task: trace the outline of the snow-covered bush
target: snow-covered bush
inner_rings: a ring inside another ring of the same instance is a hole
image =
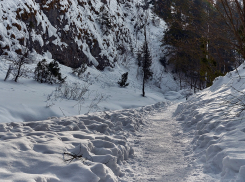
[[[101,25],[101,30],[102,30],[104,35],[109,35],[110,31],[113,27],[113,21],[109,11],[106,7],[107,6],[102,6],[100,9],[101,13],[102,11],[99,21]]]
[[[81,66],[77,68],[73,68],[72,70],[74,71],[72,73],[80,78],[82,78],[83,74],[85,73],[87,69],[87,65],[84,63],[82,64],[81,65]]]
[[[46,60],[44,59],[38,63],[36,69],[35,67],[34,75],[34,79],[39,82],[43,83],[47,83],[51,84],[56,83],[64,83],[66,78],[62,78],[62,74],[61,76],[59,65],[57,61],[53,61],[48,64]]]
[[[89,90],[89,88],[91,84],[87,83],[82,84],[80,83],[63,83],[65,84],[60,84],[52,93],[48,95],[47,100],[47,107],[53,106],[57,100],[61,99],[74,100],[78,102],[72,107],[77,107],[78,109],[78,114],[82,113],[81,112],[82,107],[84,107],[84,102],[89,100],[89,104],[86,106],[88,110],[88,113],[92,111],[96,111],[101,108],[99,108],[98,104],[103,101],[107,99],[107,96],[104,94],[94,90]]]

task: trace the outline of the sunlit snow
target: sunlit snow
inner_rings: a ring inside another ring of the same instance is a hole
[[[106,67],[104,71],[95,70],[98,63],[95,57],[93,57],[87,44],[76,36],[75,39],[78,46],[83,45],[83,52],[95,66],[90,66],[81,78],[74,75],[71,68],[60,65],[62,74],[67,77],[64,85],[39,83],[33,80],[33,72],[38,62],[44,59],[52,61],[52,53],[47,51],[40,55],[33,51],[31,57],[32,62],[25,67],[31,71],[26,78],[21,77],[17,83],[10,78],[5,82],[4,79],[10,63],[6,57],[1,56],[0,67],[0,181],[53,182],[114,182],[183,181],[187,182],[208,181],[228,181],[245,182],[245,127],[244,116],[245,64],[241,65],[237,70],[216,79],[211,87],[192,95],[192,90],[179,90],[178,84],[159,62],[159,58],[163,55],[160,39],[166,26],[162,20],[156,19],[156,23],[152,22],[153,18],[157,18],[151,11],[148,12],[147,33],[153,64],[151,68],[154,72],[153,79],[146,83],[146,97],[142,97],[142,79],[138,69],[136,60],[128,49],[122,56],[117,56],[115,45],[116,35],[112,33],[104,37],[97,22],[96,17],[89,9],[77,6],[77,1],[72,1],[68,14],[71,16],[60,16],[60,19],[67,19],[67,24],[63,30],[69,30],[69,26],[72,22],[78,27],[86,28],[92,37],[96,39],[101,49],[101,55],[106,55],[115,68]],[[48,35],[55,37],[53,43],[61,46],[69,46],[62,41],[56,28],[52,26],[47,17],[40,11],[38,4],[28,0],[5,0],[0,3],[5,8],[0,9],[0,33],[3,38],[0,42],[1,47],[10,46],[9,56],[16,57],[14,50],[23,48],[17,40],[19,38],[31,36],[42,46],[47,43],[42,38],[42,33],[48,31]],[[136,36],[132,22],[138,19],[143,10],[136,11],[134,6],[137,2],[132,1],[132,7],[121,7],[116,0],[110,0],[110,15],[115,16],[114,23],[120,25],[123,38],[132,40],[135,51],[139,48],[143,41],[142,30]],[[37,12],[35,18],[42,29],[41,33],[33,31],[25,35],[26,25],[21,22],[17,22],[22,26],[20,30],[12,24],[16,22],[14,11],[20,6],[29,11],[25,3],[31,5]],[[60,93],[63,89],[72,87],[87,90],[82,97],[66,97]],[[125,71],[129,74],[128,82],[129,86],[122,88],[117,83]],[[93,6],[98,12],[102,1],[92,1]],[[78,12],[82,12],[82,21],[74,18]],[[61,1],[63,9],[69,5],[67,0]],[[129,13],[127,17],[116,16],[125,12]],[[14,34],[16,39],[10,38],[9,32]],[[12,27],[8,32],[7,25]]]

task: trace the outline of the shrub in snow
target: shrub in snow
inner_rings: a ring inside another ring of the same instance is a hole
[[[78,102],[74,105],[74,107],[76,106],[78,107],[79,115],[80,113],[85,100],[89,100],[90,102],[91,103],[87,106],[88,108],[88,112],[93,111],[91,110],[97,111],[99,108],[98,104],[103,101],[107,99],[104,94],[99,93],[93,90],[91,91],[89,90],[89,86],[92,84],[87,83],[83,84],[77,83],[63,83],[65,84],[60,84],[52,93],[48,95],[47,100],[47,107],[49,107],[55,105],[55,103],[53,103],[59,99],[63,99],[74,100]]]
[[[47,83],[51,84],[56,83],[64,83],[66,78],[62,78],[62,74],[61,76],[59,65],[57,61],[53,61],[48,64],[46,60],[44,59],[38,63],[36,69],[35,67],[34,75],[34,79],[39,82],[43,83]]]
[[[69,84],[65,83],[56,88],[56,93],[55,95],[59,97],[68,99],[69,100],[75,100],[79,101],[84,99],[84,95],[89,91],[89,84],[85,84],[81,85],[80,83],[75,83]]]
[[[128,72],[125,73],[121,75],[121,79],[122,80],[118,81],[118,83],[120,86],[121,87],[125,87],[129,85],[129,83],[126,83],[128,78]]]
[[[87,69],[87,66],[84,62],[80,67],[77,68],[73,68],[73,72],[72,73],[80,78],[81,78]]]

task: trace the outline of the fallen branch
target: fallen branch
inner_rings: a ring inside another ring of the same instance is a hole
[[[64,152],[63,154],[63,158],[64,162],[66,162],[70,163],[74,160],[81,160],[83,164],[90,165],[84,162],[89,159],[83,157],[83,154],[80,154],[81,150],[81,145],[80,143],[80,148],[78,153],[77,154],[72,152]],[[92,156],[90,156],[92,160],[93,163],[93,159]],[[68,159],[65,159],[65,157],[68,157]]]

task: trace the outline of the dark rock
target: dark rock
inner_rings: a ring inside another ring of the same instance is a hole
[[[62,42],[68,46],[60,45],[56,45],[52,42],[56,40],[56,37],[54,36],[49,37],[47,29],[44,33],[41,24],[38,25],[35,15],[38,13],[33,10],[30,14],[25,11],[25,13],[17,13],[17,17],[26,24],[28,31],[29,35],[29,39],[25,43],[24,39],[19,41],[20,45],[25,45],[30,51],[34,50],[38,53],[41,54],[48,51],[52,54],[52,58],[56,60],[60,63],[70,67],[77,68],[83,63],[90,65],[89,60],[82,50],[82,47],[78,47],[77,43],[75,41],[74,37],[78,36],[80,32],[79,32],[78,28],[74,25],[69,25],[69,30],[64,32],[64,28],[68,22],[64,17],[61,21],[60,15],[65,15],[65,10],[61,10],[59,0],[55,0],[51,2],[47,7],[46,0],[35,0],[40,6],[40,8],[47,17],[52,26],[56,28],[60,38]],[[101,50],[98,42],[96,39],[92,39],[88,36],[84,36],[80,38],[87,43],[90,48],[90,51],[93,57],[97,60],[99,64],[96,68],[102,70],[107,66],[112,66],[106,56],[100,56]],[[37,34],[41,35],[45,45],[41,45],[38,41],[33,39],[31,35],[33,29]],[[0,50],[0,55],[4,52],[1,48]],[[104,4],[108,1],[104,0]],[[19,12],[23,12],[20,9]]]

